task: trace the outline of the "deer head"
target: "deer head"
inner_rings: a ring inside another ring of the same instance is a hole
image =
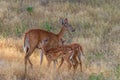
[[[59,20],[63,27],[69,31],[72,32],[76,31],[75,30],[68,22],[68,19],[66,18],[64,19],[60,18],[60,20]]]

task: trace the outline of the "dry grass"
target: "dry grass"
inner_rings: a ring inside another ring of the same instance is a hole
[[[24,53],[22,48],[23,44],[23,40],[22,38],[25,31],[32,28],[38,28],[43,29],[57,33],[60,29],[60,25],[58,21],[60,17],[67,17],[72,26],[76,29],[76,31],[71,37],[67,32],[64,36],[68,44],[69,43],[76,42],[81,44],[83,47],[85,53],[84,66],[84,71],[82,72],[79,71],[79,67],[74,77],[75,80],[119,80],[120,78],[120,24],[120,9],[120,1],[118,0],[79,0],[82,2],[78,3],[77,1],[68,0],[64,2],[51,0],[47,3],[48,2],[43,2],[43,4],[38,3],[41,0],[23,0],[23,4],[21,7],[21,0],[1,0],[0,3],[1,7],[0,8],[0,80],[23,80],[24,74],[24,57],[25,53]],[[28,80],[73,80],[72,73],[72,69],[69,73],[67,70],[66,64],[65,63],[61,70],[60,69],[60,74],[59,74],[54,71],[52,65],[48,70],[46,66],[47,62],[44,58],[44,62],[40,67],[39,62],[39,50],[35,50],[34,54],[33,54],[30,59],[34,65],[34,67],[32,71],[29,66],[28,73],[29,71],[28,76],[27,75]],[[33,7],[33,11],[28,13],[27,8],[29,7]],[[51,27],[50,29],[48,28]]]
[[[28,67],[28,74],[27,79],[30,80],[60,80],[58,79],[67,80],[71,80],[75,79],[80,80],[91,80],[90,77],[90,76],[95,75],[95,76],[100,75],[100,76],[102,79],[99,80],[105,79],[103,80],[115,79],[113,80],[117,79],[115,75],[114,68],[115,67],[113,62],[115,61],[114,57],[113,55],[113,60],[108,62],[106,59],[108,57],[104,55],[99,55],[97,56],[91,53],[88,52],[91,52],[95,48],[94,42],[90,42],[92,41],[88,39],[87,41],[82,39],[80,39],[81,43],[84,48],[85,56],[86,57],[83,64],[83,72],[80,72],[80,68],[79,67],[74,77],[71,76],[73,75],[72,70],[69,72],[68,72],[66,63],[63,65],[60,71],[60,73],[58,73],[54,70],[52,66],[48,69],[47,67],[47,63],[44,57],[44,61],[42,65],[43,66],[40,66],[39,61],[39,56],[40,55],[36,54],[40,52],[37,49],[34,53],[30,58],[33,64],[34,64],[33,71],[30,67],[30,64]],[[3,37],[0,41],[0,75],[0,80],[23,80],[24,78],[24,55],[25,55],[23,51],[21,50],[22,46],[22,40],[8,39],[4,39]],[[103,75],[101,77],[100,73],[101,74]],[[90,47],[86,46],[89,45]],[[106,58],[103,58],[104,57]]]

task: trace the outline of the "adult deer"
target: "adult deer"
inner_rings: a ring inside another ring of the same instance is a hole
[[[52,48],[60,46],[59,45],[59,41],[63,36],[65,31],[68,31],[66,30],[73,32],[76,30],[74,29],[73,28],[68,22],[68,19],[66,18],[64,19],[60,18],[60,20],[59,20],[62,26],[62,27],[59,33],[58,34],[54,34],[54,33],[39,29],[32,29],[26,32],[24,38],[24,50],[26,54],[25,57],[25,75],[27,71],[27,62],[28,60],[32,68],[32,64],[29,58],[35,49],[36,48],[40,48],[39,45],[39,43],[43,40],[48,40],[47,44],[45,46],[44,44],[44,49],[42,49],[41,58],[40,64],[42,64],[43,56],[43,52],[46,52],[43,50],[48,50]]]

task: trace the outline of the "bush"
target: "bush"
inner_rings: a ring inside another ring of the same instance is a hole
[[[117,80],[120,80],[120,64],[118,64],[115,69],[115,73]]]
[[[33,7],[29,6],[29,8],[28,6],[26,10],[31,14],[33,11]]]
[[[94,74],[93,74],[89,76],[89,80],[104,80],[104,77],[102,73],[98,75]]]

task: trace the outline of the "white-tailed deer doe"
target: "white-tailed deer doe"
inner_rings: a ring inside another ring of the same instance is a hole
[[[59,41],[63,36],[65,31],[67,30],[73,32],[76,30],[74,29],[73,28],[68,22],[67,18],[64,19],[60,18],[60,20],[59,20],[62,25],[62,27],[59,33],[58,34],[54,34],[54,33],[39,29],[32,29],[26,32],[24,38],[24,50],[26,54],[25,55],[25,75],[27,71],[26,67],[27,69],[27,62],[28,60],[32,68],[32,64],[29,58],[35,49],[36,48],[40,48],[39,45],[39,43],[43,40],[47,39],[48,41],[49,42],[45,45],[44,46],[44,50],[43,49],[42,49],[40,64],[42,64],[43,56],[43,51],[45,50],[48,50],[52,48],[58,47],[60,44],[59,45]]]

